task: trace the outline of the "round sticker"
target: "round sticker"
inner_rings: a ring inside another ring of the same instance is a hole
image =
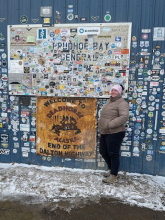
[[[115,43],[111,43],[111,48],[114,49],[116,48],[116,44]]]
[[[51,161],[51,157],[47,157],[47,160],[50,161]]]
[[[133,132],[137,135],[141,134],[140,133],[140,130],[138,129],[137,129]]]
[[[164,75],[164,69],[161,69],[160,71],[160,75]]]
[[[104,17],[104,19],[107,23],[108,22],[111,20],[111,15],[110,14],[106,14]]]
[[[67,16],[68,21],[69,20],[73,20],[74,16],[73,14],[69,13]]]
[[[150,111],[154,111],[155,109],[155,107],[151,106],[147,109]]]
[[[152,94],[150,97],[149,95],[149,100],[151,101],[155,100],[155,98]]]
[[[147,38],[148,40],[148,34],[144,33],[146,34],[142,34],[142,39],[146,40]]]
[[[142,100],[141,98],[137,98],[136,103],[141,104]]]
[[[23,24],[27,23],[28,19],[27,16],[23,15],[22,17],[21,15],[20,22]]]
[[[137,40],[136,36],[132,36],[132,40],[133,42],[137,41]]]
[[[152,160],[152,156],[151,155],[147,155],[146,158],[147,161],[151,161]]]
[[[157,56],[159,56],[160,55],[160,51],[156,51],[155,54]]]
[[[148,130],[147,128],[147,134],[152,134],[153,130],[149,128]]]
[[[2,58],[6,59],[4,58],[6,58],[6,54],[4,52],[2,55]]]

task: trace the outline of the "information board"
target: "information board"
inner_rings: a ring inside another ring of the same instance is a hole
[[[56,96],[99,97],[109,97],[110,91],[113,84],[119,84],[124,86],[125,90],[122,97],[127,97],[128,80],[129,72],[130,51],[131,33],[131,23],[112,23],[106,24],[103,23],[99,24],[59,24],[48,27],[44,27],[40,25],[34,25],[8,26],[8,50],[9,58],[8,62],[9,76],[9,94],[15,95]]]

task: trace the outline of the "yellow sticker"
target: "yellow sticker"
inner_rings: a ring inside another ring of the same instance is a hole
[[[44,18],[44,23],[50,23],[50,18]]]
[[[14,60],[15,59],[18,57],[17,54],[14,53],[13,56]]]
[[[47,70],[49,72],[51,72],[51,67],[48,67]]]
[[[46,91],[46,88],[40,88],[40,91]]]
[[[23,61],[26,62],[27,61],[27,57],[23,57]]]
[[[60,85],[60,89],[64,89],[64,85]]]
[[[0,127],[2,127],[2,123],[0,123]]]

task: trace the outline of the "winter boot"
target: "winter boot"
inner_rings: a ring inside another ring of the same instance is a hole
[[[108,177],[111,175],[110,172],[111,171],[108,172],[103,174],[103,176],[107,178]]]
[[[118,181],[117,176],[111,174],[110,176],[105,179],[102,180],[103,183],[110,184],[117,183]]]

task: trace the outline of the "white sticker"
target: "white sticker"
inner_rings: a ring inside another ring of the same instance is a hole
[[[152,156],[151,155],[147,155],[146,158],[147,161],[151,161],[152,160]]]
[[[121,156],[126,157],[131,157],[131,152],[121,152]]]
[[[17,149],[13,149],[13,153],[17,153]]]
[[[128,151],[130,150],[130,147],[128,146],[121,146],[121,150]]]
[[[22,152],[22,157],[28,157],[28,152]]]
[[[159,133],[165,134],[165,128],[163,129],[159,129]]]

